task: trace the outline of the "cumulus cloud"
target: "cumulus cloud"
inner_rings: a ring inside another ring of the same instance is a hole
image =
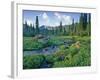
[[[61,19],[61,15],[59,13],[55,12],[54,15],[59,19]]]
[[[49,24],[50,21],[48,16],[46,12],[45,11],[42,15],[42,19],[43,18],[46,25]]]
[[[47,20],[48,19],[48,15],[45,13],[44,12],[42,16],[43,18],[43,19]]]
[[[64,26],[66,24],[67,25],[72,24],[72,20],[71,16],[65,15],[63,15],[57,12],[54,13],[54,14],[57,18],[59,21],[63,21]]]
[[[63,15],[62,16],[62,17],[66,23],[68,26],[68,24],[72,24],[72,20],[71,16]]]

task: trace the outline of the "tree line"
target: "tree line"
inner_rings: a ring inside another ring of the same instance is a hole
[[[79,22],[75,22],[74,17],[72,20],[72,24],[68,25],[62,25],[62,23],[64,22],[60,21],[59,25],[54,27],[50,26],[52,28],[50,29],[46,28],[41,30],[39,25],[39,21],[38,16],[36,16],[35,25],[34,24],[32,25],[33,24],[28,25],[26,21],[23,25],[23,35],[26,36],[34,36],[39,34],[52,35],[62,35],[75,36],[73,35],[80,36],[90,36],[91,34],[91,14],[89,13],[81,13],[80,15]]]

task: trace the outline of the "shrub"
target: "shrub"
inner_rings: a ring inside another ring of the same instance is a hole
[[[74,44],[70,46],[69,49],[69,55],[70,53],[72,57],[76,54],[77,54],[79,50]]]
[[[74,41],[75,40],[77,41],[71,45],[70,45],[67,49],[65,45],[61,45],[59,46],[59,50],[53,54],[45,55],[47,54],[41,54],[43,55],[36,54],[28,56],[24,56],[23,63],[23,68],[26,69],[42,68],[46,68],[59,67],[68,67],[83,66],[89,66],[91,65],[91,61],[90,46],[90,38],[82,37],[84,38],[80,37],[74,37]],[[46,45],[43,46],[43,44],[38,42],[36,43],[27,42],[25,42],[29,44],[28,45],[29,46],[35,49],[42,48],[46,46],[47,46],[51,45],[56,44],[54,43],[58,41],[59,43],[59,37],[57,41],[57,39],[53,40],[51,40],[51,39],[47,41]],[[31,43],[30,45],[29,43]],[[33,46],[34,44],[34,48]]]
[[[40,49],[44,46],[43,45],[40,41],[39,43],[38,40],[32,40],[28,39],[30,40],[24,40],[23,45],[24,50],[29,50],[36,49]]]
[[[73,66],[87,66],[91,65],[91,59],[90,50],[90,46],[87,42],[87,44],[81,44],[81,46],[79,52],[75,55],[73,56],[72,63]]]
[[[53,55],[45,55],[45,61],[50,64],[53,64],[54,60],[54,59]]]
[[[25,56],[24,58],[24,60],[23,64],[24,62],[23,67],[25,69],[29,69],[40,68],[42,63],[44,60],[43,56],[41,55],[33,55],[29,56]]]
[[[54,68],[57,67],[65,67],[66,65],[64,61],[57,61],[59,62],[55,62],[53,66]]]
[[[65,45],[61,45],[60,48],[60,50],[65,50],[66,48],[66,46]]]
[[[58,61],[54,63],[53,67],[70,67],[71,65],[71,64],[69,60],[66,60],[62,61]]]
[[[60,50],[54,54],[54,60],[57,61],[63,61],[66,55],[67,57],[68,53],[68,50],[67,49],[65,50]]]

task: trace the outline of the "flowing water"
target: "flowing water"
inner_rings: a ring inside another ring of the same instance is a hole
[[[28,55],[37,54],[53,54],[59,50],[59,46],[64,45],[64,46],[68,47],[70,43],[71,44],[74,42],[70,41],[66,41],[68,42],[62,42],[64,43],[57,46],[55,45],[53,45],[42,49],[36,50],[24,51],[23,54],[24,56]]]
[[[28,51],[24,51],[24,56],[28,55],[37,54],[52,54],[59,50],[59,47],[57,46],[51,46],[38,50],[34,50]]]

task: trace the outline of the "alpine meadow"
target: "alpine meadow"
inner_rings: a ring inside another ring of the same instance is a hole
[[[29,10],[23,10],[23,32],[23,69],[35,69],[48,68],[52,68],[77,67],[91,66],[91,13],[67,12],[47,11]]]

